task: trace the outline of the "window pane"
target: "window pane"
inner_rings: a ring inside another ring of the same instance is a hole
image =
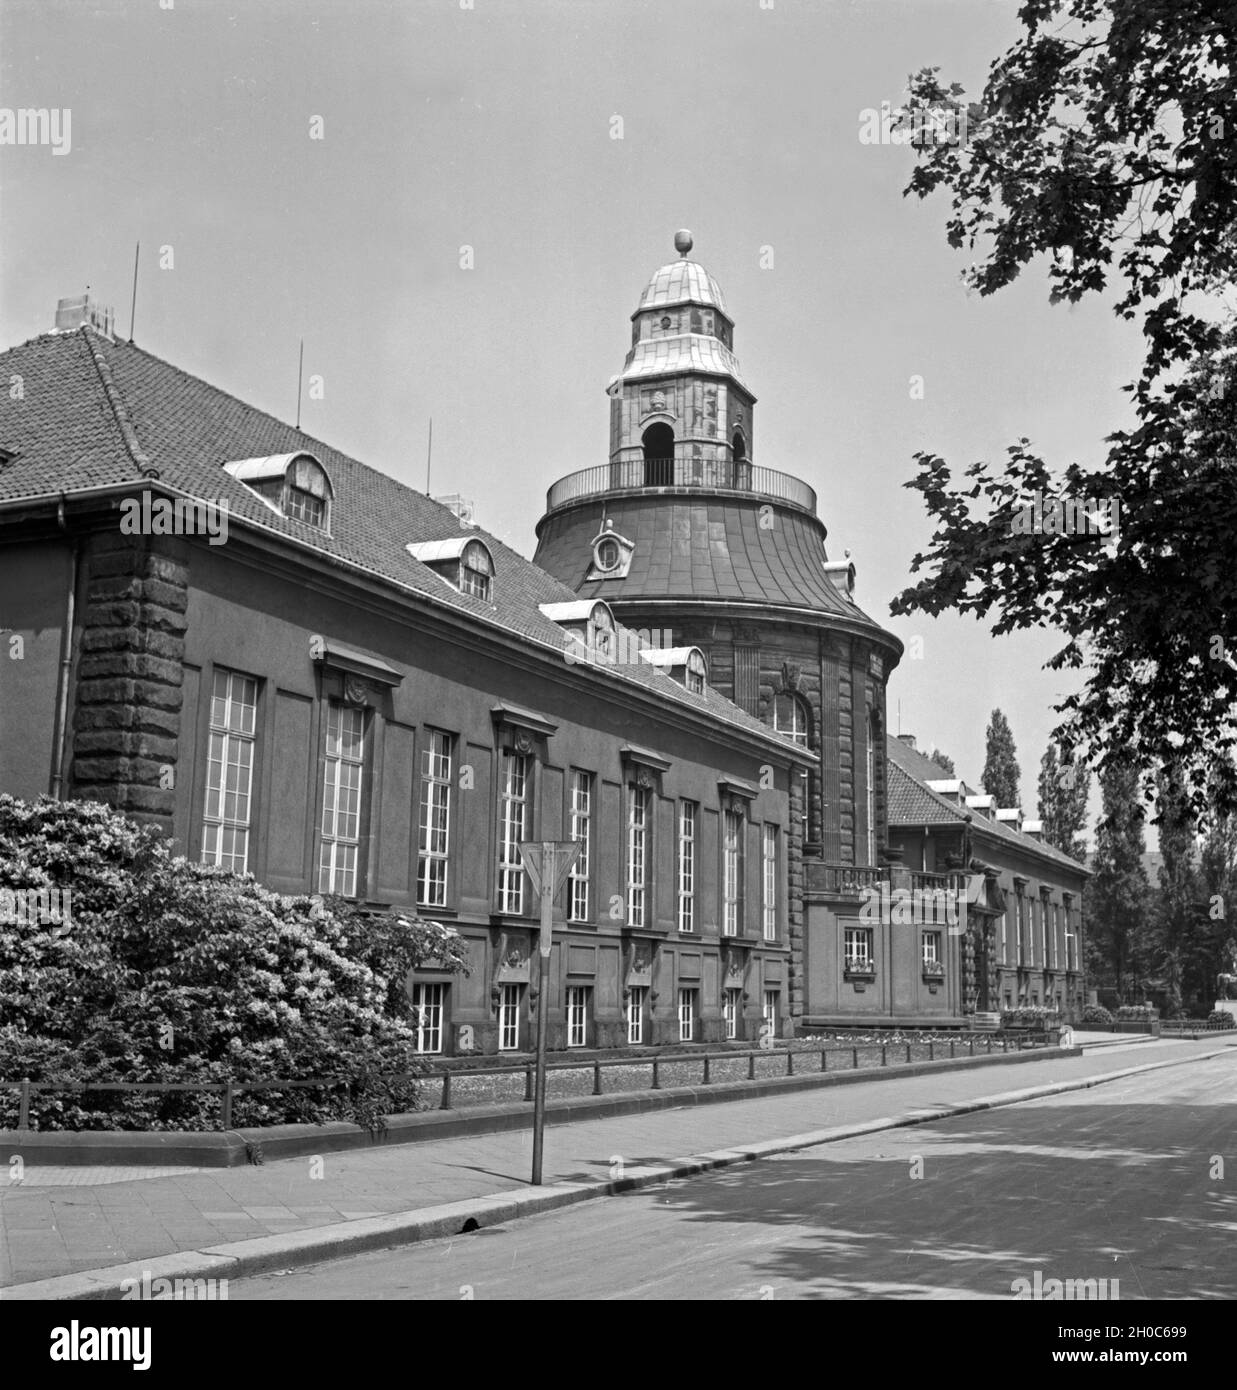
[[[207,757],[207,780],[203,824],[203,861],[240,873],[246,872],[256,718],[257,680],[236,673],[216,669],[213,674]]]

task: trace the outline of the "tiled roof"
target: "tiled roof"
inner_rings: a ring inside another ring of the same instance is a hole
[[[973,833],[977,836],[1015,846],[1022,852],[1068,867],[1082,875],[1089,873],[1085,866],[1052,846],[1014,829],[1011,825],[987,818],[977,810],[956,806],[930,789],[926,784],[930,781],[942,780],[942,770],[935,762],[891,735],[887,740],[887,761],[889,772],[889,824],[910,828],[918,825],[960,822],[969,815]]]
[[[916,826],[965,823],[966,813],[920,783],[908,772],[891,759],[888,763],[888,775],[889,824],[899,826]]]
[[[654,273],[642,295],[636,312],[684,303],[693,303],[717,308],[723,313],[727,312],[723,295],[716,281],[699,263],[684,258],[664,265]]]
[[[372,574],[425,601],[454,609],[474,620],[562,652],[565,632],[540,612],[539,604],[575,601],[575,592],[480,528],[465,528],[449,508],[132,344],[111,341],[88,327],[67,333],[45,334],[0,355],[4,379],[20,378],[22,393],[0,392],[0,448],[16,456],[0,467],[0,503],[142,481],[144,468],[157,470],[159,480],[203,500],[227,501],[230,515]],[[226,462],[296,451],[309,451],[322,462],[333,484],[331,534],[277,513],[222,467]],[[496,564],[492,605],[458,590],[406,551],[407,544],[461,536],[477,536],[487,543]],[[707,710],[723,721],[785,745],[787,741],[709,688],[703,696],[692,695],[663,672],[642,664],[606,669],[675,703]]]

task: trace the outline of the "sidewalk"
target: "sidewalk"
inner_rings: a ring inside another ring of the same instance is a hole
[[[587,1184],[587,1190],[558,1188],[564,1201],[595,1195],[615,1177],[631,1177],[630,1170],[720,1150],[772,1145],[830,1129],[913,1123],[923,1112],[1078,1084],[1153,1064],[1185,1062],[1234,1048],[1231,1037],[1194,1042],[1160,1041],[1002,1068],[879,1080],[833,1089],[575,1123],[546,1130],[545,1189],[530,1189],[531,1131],[516,1131],[275,1162],[259,1167],[225,1169],[77,1168],[27,1167],[23,1176],[0,1187],[0,1286],[11,1286],[134,1262],[180,1255],[181,1261],[163,1261],[162,1274],[203,1264],[238,1271],[235,1253],[203,1260],[201,1252],[266,1236],[264,1266],[277,1269],[311,1258],[316,1241],[305,1232],[346,1235],[352,1222],[371,1247],[402,1242],[391,1238],[393,1216],[503,1194],[548,1194],[551,1184]],[[499,1213],[478,1207],[478,1225],[513,1215],[508,1201]],[[447,1218],[459,1231],[467,1215],[453,1211]]]

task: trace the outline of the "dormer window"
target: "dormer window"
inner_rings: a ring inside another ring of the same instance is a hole
[[[615,531],[611,520],[607,520],[601,531],[592,540],[592,563],[585,577],[590,580],[626,578],[635,548],[632,542]]]
[[[654,648],[641,649],[639,656],[642,662],[659,668],[691,693],[704,694],[707,672],[707,663],[703,653],[698,647]]]
[[[224,469],[253,492],[276,513],[329,533],[333,489],[325,469],[316,457],[305,451],[243,460],[224,463]]]
[[[445,540],[408,544],[406,548],[409,554],[428,566],[444,580],[459,591],[487,603],[493,603],[493,584],[495,569],[492,555],[485,543],[474,537],[458,537]]]
[[[608,664],[615,660],[615,622],[609,606],[601,600],[576,600],[568,602],[540,604],[541,613],[565,630],[568,640],[568,662],[587,661]]]
[[[612,537],[605,537],[599,542],[595,553],[598,568],[608,572],[617,568],[621,561],[622,555],[617,540]]]
[[[494,572],[493,561],[487,548],[481,542],[473,540],[465,549],[460,563],[460,587],[462,592],[468,593],[486,602],[492,602],[492,584]]]
[[[704,694],[706,675],[706,663],[703,654],[699,649],[693,648],[690,653],[686,664],[685,679],[685,686],[690,693],[699,694]]]

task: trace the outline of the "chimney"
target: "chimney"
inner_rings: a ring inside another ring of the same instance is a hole
[[[917,751],[916,742],[916,738],[913,734],[905,733],[895,735],[899,741],[903,743],[913,751]]]
[[[433,497],[433,501],[448,508],[455,514],[461,526],[468,528],[475,526],[475,505],[473,501],[465,498],[460,494],[450,494]]]
[[[55,332],[70,332],[87,325],[110,339],[113,335],[113,308],[99,305],[88,295],[58,299],[55,317]]]

